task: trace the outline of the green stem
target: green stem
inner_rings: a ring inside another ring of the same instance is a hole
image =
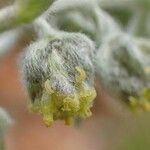
[[[30,22],[41,14],[46,10],[48,9],[51,4],[52,4],[54,0],[23,0],[18,0],[11,6],[9,6],[0,10],[0,32],[3,32],[10,29],[17,27],[17,26],[25,24]]]

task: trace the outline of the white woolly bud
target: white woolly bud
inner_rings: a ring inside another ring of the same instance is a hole
[[[110,90],[110,91],[117,92],[116,94],[127,100],[128,97],[132,95],[136,95],[145,88],[149,86],[150,86],[150,83],[145,72],[143,62],[143,56],[141,55],[141,51],[132,38],[131,38],[124,34],[121,34],[115,37],[112,37],[106,41],[105,42],[100,48],[97,54],[96,63],[97,68],[97,72],[100,77],[106,88]]]

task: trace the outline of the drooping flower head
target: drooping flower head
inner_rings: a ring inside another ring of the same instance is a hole
[[[30,102],[30,107],[32,111],[42,114],[44,122],[46,126],[50,126],[54,120],[65,120],[66,124],[70,124],[76,117],[85,118],[90,116],[91,114],[90,108],[92,107],[93,101],[96,96],[96,92],[93,86],[94,82],[93,52],[95,48],[93,42],[83,35],[78,33],[65,33],[60,36],[58,36],[51,38],[47,38],[43,40],[36,42],[32,44],[28,47],[23,55],[22,65],[21,66],[25,85],[29,94]]]
[[[101,46],[98,51],[96,57],[96,70],[98,75],[102,82],[102,83],[111,95],[124,101],[131,106],[135,110],[136,108],[150,111],[150,95],[149,97],[150,89],[150,75],[149,68],[150,64],[149,57],[149,46],[144,43],[144,47],[142,49],[142,43],[136,44],[139,43],[134,40],[134,39],[127,35],[123,33],[116,35],[108,38]]]

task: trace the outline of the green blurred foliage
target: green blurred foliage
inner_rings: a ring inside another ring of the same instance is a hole
[[[120,132],[123,132],[123,136],[119,137],[121,139],[118,139],[118,146],[117,144],[113,146],[114,148],[114,150],[149,150],[150,148],[150,127],[150,114],[148,113],[149,114],[144,114],[139,116],[135,118],[132,118],[132,120],[128,120],[122,129],[124,129]]]
[[[17,5],[19,6],[18,15],[18,23],[20,22],[24,23],[32,21],[34,19],[44,12],[44,11],[48,9],[51,4],[54,0],[18,0],[17,3],[18,1]]]

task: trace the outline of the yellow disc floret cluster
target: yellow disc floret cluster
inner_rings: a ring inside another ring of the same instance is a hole
[[[147,111],[149,112],[150,110],[150,88],[145,88],[139,95],[138,97],[131,97],[129,98],[130,102],[130,106],[131,106],[133,110],[140,111],[140,110]]]
[[[86,80],[86,74],[82,67],[77,66],[75,69],[76,71],[75,80],[75,84],[76,92],[73,94],[69,95],[63,95],[58,92],[51,87],[50,85],[50,81],[48,80],[46,80],[44,84],[45,92],[46,92],[41,100],[30,103],[30,110],[34,112],[40,113],[42,115],[44,124],[48,127],[52,125],[55,120],[64,120],[66,125],[71,125],[74,121],[75,118],[83,118],[83,119],[91,116],[91,110],[90,110],[93,104],[93,100],[94,100],[96,96],[96,92],[94,88],[92,87],[87,86],[84,81]],[[47,95],[48,93],[48,97]]]

